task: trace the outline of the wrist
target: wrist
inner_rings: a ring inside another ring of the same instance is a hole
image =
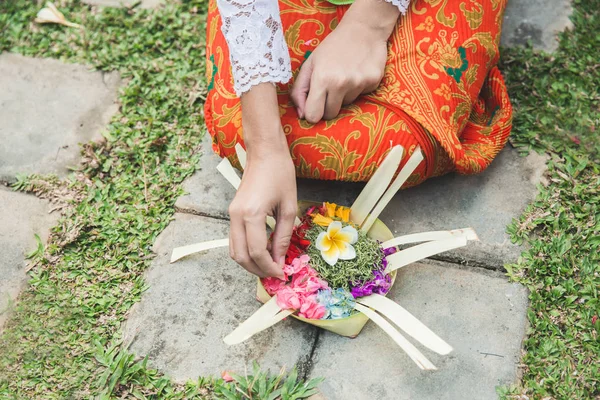
[[[350,8],[340,23],[350,25],[354,28],[364,29],[369,36],[379,40],[383,40],[387,41],[393,30],[397,22],[400,15],[400,10],[394,5],[388,2],[381,0],[356,0]]]
[[[278,130],[268,132],[263,130],[258,135],[248,135],[245,130],[244,141],[246,147],[248,159],[248,163],[265,161],[266,160],[273,159],[290,158],[289,148],[283,131],[280,126]]]
[[[274,85],[270,83],[264,83],[252,87],[249,91],[242,95],[241,101],[242,109],[242,121],[244,141],[248,155],[248,163],[252,160],[262,160],[283,154],[289,154],[289,150],[285,136],[281,124],[276,89]]]

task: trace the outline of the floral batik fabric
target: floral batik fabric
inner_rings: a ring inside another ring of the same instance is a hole
[[[423,152],[425,159],[404,186],[416,185],[430,177],[453,171],[463,174],[474,174],[484,170],[506,143],[512,124],[512,109],[503,79],[497,67],[502,16],[507,0],[412,0],[407,12],[400,17],[388,43],[388,58],[383,80],[376,91],[360,97],[352,104],[343,108],[336,119],[312,124],[300,119],[288,95],[294,81],[277,84],[279,106],[282,124],[298,177],[330,180],[367,181],[394,145],[401,145],[406,149],[402,165],[418,146]],[[215,0],[210,0],[207,28],[207,72],[208,94],[205,106],[205,117],[215,152],[239,167],[234,145],[243,142],[243,136],[240,100],[236,93],[228,44],[222,32],[223,23]],[[297,74],[302,64],[343,18],[349,5],[336,5],[323,0],[279,0],[280,17],[293,75]]]

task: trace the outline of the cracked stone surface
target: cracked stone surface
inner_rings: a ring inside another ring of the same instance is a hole
[[[430,180],[416,187],[400,191],[385,209],[380,218],[398,235],[426,231],[474,227],[482,242],[470,244],[468,247],[445,253],[439,257],[444,260],[502,270],[505,263],[515,261],[523,249],[511,243],[505,231],[508,224],[520,215],[537,194],[537,186],[541,181],[546,168],[546,158],[535,153],[523,158],[514,149],[507,147],[499,155],[487,170],[480,174],[471,176],[452,174]],[[189,194],[179,198],[175,206],[180,210],[191,213],[228,218],[227,209],[236,192],[215,168],[221,159],[212,152],[209,141],[206,137],[202,145],[204,153],[200,161],[200,170],[184,183],[184,188]],[[327,200],[350,206],[362,189],[364,184],[298,180],[298,199],[322,201]]]
[[[49,209],[47,202],[30,195],[14,192],[0,185],[0,241],[1,245],[0,258],[0,330],[11,310],[15,300],[26,280],[26,254],[35,249],[37,245],[34,234],[38,234],[45,244],[49,230],[55,223],[58,216],[48,213]]]
[[[139,2],[140,3],[139,7],[144,8],[155,8],[164,3],[164,0],[82,0],[84,3],[104,7],[129,7]]]
[[[421,371],[377,325],[370,321],[357,338],[351,340],[322,330],[313,359],[312,377],[322,376],[327,378],[320,387],[322,393],[328,400],[343,399],[419,400],[424,399],[498,399],[494,387],[516,382],[521,345],[526,326],[527,291],[520,285],[507,282],[504,276],[492,271],[456,268],[450,264],[414,264],[400,270],[397,282],[389,296],[418,318],[455,349],[447,356],[436,355],[407,336],[438,369],[437,371]]]
[[[117,73],[90,72],[86,66],[64,63],[56,60],[31,58],[4,52],[0,57],[0,123],[0,181],[14,182],[16,174],[38,173],[43,174],[53,173],[63,176],[68,173],[68,168],[77,166],[80,158],[80,150],[79,143],[86,143],[93,139],[100,138],[101,129],[109,122],[111,117],[119,109],[116,100],[120,79]]]
[[[572,12],[571,0],[530,0],[524,1],[512,0],[508,2],[503,21],[503,30],[501,40],[501,45],[510,47],[515,46],[524,46],[530,41],[534,48],[548,52],[552,52],[556,50],[558,46],[557,34],[565,30],[572,28],[573,25],[569,18]]]
[[[242,374],[254,359],[263,367],[277,373],[283,365],[289,369],[298,363],[303,364],[309,355],[316,338],[316,328],[289,318],[284,321],[241,344],[229,347],[221,340],[260,307],[260,303],[255,300],[256,280],[231,260],[227,248],[217,249],[188,257],[174,264],[169,264],[170,255],[173,248],[206,240],[228,237],[228,225],[225,221],[178,213],[172,223],[161,233],[154,246],[157,256],[146,276],[146,281],[149,286],[140,303],[133,308],[125,328],[125,343],[131,342],[130,350],[139,355],[148,355],[151,364],[178,381],[210,375],[217,376],[224,370],[233,370]]]

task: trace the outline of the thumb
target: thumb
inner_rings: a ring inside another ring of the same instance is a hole
[[[272,242],[272,256],[274,261],[280,265],[283,265],[284,259],[290,245],[296,214],[296,209],[290,209],[289,211],[283,210],[278,212],[276,219],[276,224]]]
[[[313,68],[312,60],[310,57],[302,66],[297,76],[293,85],[290,97],[292,101],[296,107],[298,114],[300,118],[304,118],[304,114],[306,101],[309,92],[311,79]]]

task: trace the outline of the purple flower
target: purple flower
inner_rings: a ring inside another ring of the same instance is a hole
[[[384,272],[388,264],[385,256],[392,254],[396,251],[395,247],[390,249],[384,249],[384,256],[382,259],[382,268],[373,270],[374,278],[366,282],[351,286],[351,293],[355,299],[356,298],[367,296],[374,293],[384,295],[388,292],[391,286],[391,278],[389,275],[385,275]]]
[[[385,256],[386,257],[390,255],[393,254],[398,250],[394,247],[390,247],[390,248],[383,249],[384,256],[383,261],[386,262]]]
[[[362,284],[351,288],[351,293],[355,298],[362,297],[370,295],[374,293],[382,295],[386,294],[389,290],[391,285],[391,277],[388,275],[384,275],[384,272],[380,270],[373,271],[373,272],[375,278]]]

